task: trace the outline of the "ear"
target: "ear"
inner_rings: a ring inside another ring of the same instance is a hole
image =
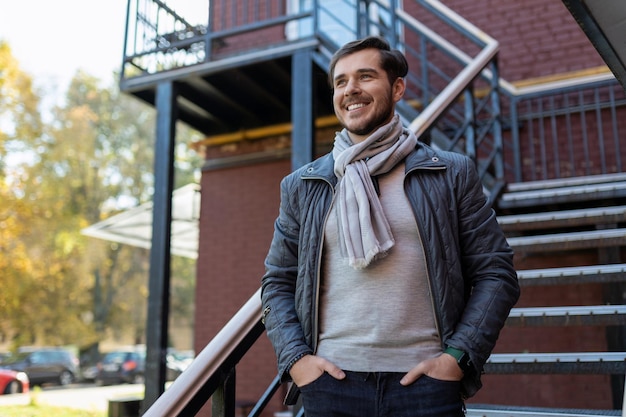
[[[397,102],[401,100],[405,92],[406,87],[404,78],[398,77],[395,81],[392,86],[392,90],[393,98],[394,102]]]

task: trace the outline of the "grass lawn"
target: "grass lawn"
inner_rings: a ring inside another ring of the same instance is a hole
[[[28,405],[18,405],[4,406],[0,408],[0,417],[106,417],[107,412],[97,411],[90,411],[61,407],[38,404],[30,404]]]

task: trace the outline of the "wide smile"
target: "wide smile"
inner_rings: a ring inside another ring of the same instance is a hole
[[[346,110],[350,112],[356,110],[366,107],[369,104],[367,103],[360,102],[358,103],[353,103],[346,106]]]

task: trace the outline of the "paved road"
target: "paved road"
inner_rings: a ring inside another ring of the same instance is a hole
[[[33,395],[38,395],[37,400],[41,403],[59,406],[65,406],[80,409],[96,411],[108,411],[109,400],[116,399],[134,397],[143,397],[144,390],[144,386],[140,384],[132,384],[105,386],[97,386],[93,384],[74,384],[64,387],[53,386],[44,388],[38,392],[31,390],[31,392],[26,394],[0,395],[0,412],[2,405],[28,405]]]

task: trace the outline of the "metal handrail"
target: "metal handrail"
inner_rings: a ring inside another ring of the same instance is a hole
[[[410,124],[409,129],[415,132],[418,137],[424,133],[430,126],[433,120],[437,120],[446,110],[464,91],[469,83],[482,73],[485,68],[495,57],[499,49],[499,44],[495,41],[488,44],[473,61],[464,68],[459,75],[452,80],[444,89]]]
[[[620,138],[625,132],[619,121],[626,109],[626,95],[620,84],[611,73],[603,73],[538,84],[524,87],[516,87],[506,81],[500,80],[500,91],[503,98],[509,101],[507,114],[503,115],[504,119],[509,120],[510,130],[510,139],[506,142],[510,147],[508,171],[506,177],[510,183],[524,183],[524,182],[621,173],[626,167],[624,152],[625,148],[620,145]],[[595,160],[585,148],[590,148],[591,144],[583,137],[583,149],[574,145],[581,141],[571,134],[581,128],[573,123],[574,118],[581,123],[597,123],[604,127],[598,131],[599,138],[596,145],[603,156]],[[563,118],[563,132],[560,132],[562,139],[555,143],[553,137],[556,134],[547,128],[558,118]],[[540,172],[536,172],[532,167],[541,167]],[[559,102],[568,104],[554,105]],[[526,161],[525,167],[522,161]]]
[[[177,377],[167,390],[163,393],[143,415],[145,417],[166,417],[190,415],[189,410],[190,406],[197,411],[202,404],[198,404],[196,397],[203,392],[209,392],[209,397],[220,383],[219,377],[228,365],[234,365],[243,355],[252,344],[263,332],[264,328],[260,321],[261,317],[260,287],[232,318],[196,357],[191,365]],[[244,347],[241,351],[245,341],[250,345]]]
[[[560,80],[552,81],[521,87],[517,87],[504,79],[500,79],[500,87],[502,91],[519,98],[529,98],[537,95],[546,94],[550,94],[556,91],[570,88],[578,90],[583,86],[593,85],[597,83],[602,83],[606,81],[615,80],[614,74],[607,72],[605,73],[586,75]]]

